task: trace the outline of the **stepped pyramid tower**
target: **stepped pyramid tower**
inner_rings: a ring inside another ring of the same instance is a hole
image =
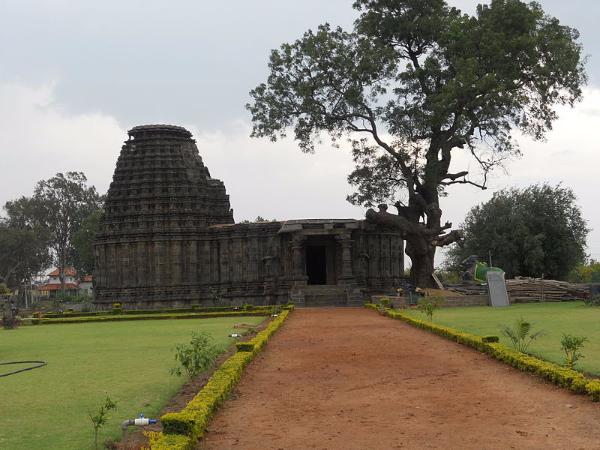
[[[136,126],[129,131],[129,139],[123,146],[116,168],[105,206],[107,212],[105,223],[107,230],[124,230],[125,234],[154,233],[180,233],[184,230],[200,226],[235,223],[224,185],[220,180],[212,179],[199,154],[191,133],[182,127],[159,125]]]
[[[96,268],[94,276],[95,304],[100,308],[110,308],[113,303],[122,303],[125,308],[186,307],[199,305],[255,303],[260,304],[293,301],[300,304],[344,304],[361,303],[365,294],[390,292],[400,285],[403,271],[403,241],[397,233],[355,219],[315,219],[235,224],[223,181],[212,178],[200,155],[191,133],[184,128],[170,125],[145,125],[132,128],[121,150],[105,204],[105,212],[94,245]]]

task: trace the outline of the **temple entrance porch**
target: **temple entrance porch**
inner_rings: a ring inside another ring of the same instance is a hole
[[[314,237],[308,237],[305,246],[305,259],[307,282],[308,285],[335,285],[337,280],[336,267],[336,242],[332,236]]]
[[[310,245],[306,247],[306,269],[308,280],[308,285],[323,285],[327,284],[327,265],[326,261],[327,257],[327,248],[322,245]]]
[[[361,301],[360,289],[357,285],[355,275],[353,271],[353,249],[355,241],[352,237],[352,233],[358,229],[359,222],[351,219],[312,219],[314,220],[286,221],[278,233],[287,234],[290,247],[292,278],[292,288],[289,295],[290,300],[300,306],[335,305],[345,305],[354,304]]]

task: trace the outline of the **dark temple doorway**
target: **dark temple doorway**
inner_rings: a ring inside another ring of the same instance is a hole
[[[322,285],[327,284],[327,249],[325,245],[308,245],[306,248],[306,271],[308,278],[308,285]]]

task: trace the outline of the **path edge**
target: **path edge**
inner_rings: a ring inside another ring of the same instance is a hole
[[[581,373],[512,349],[500,343],[486,342],[479,336],[411,317],[401,311],[388,308],[383,309],[379,305],[368,303],[364,306],[392,319],[401,320],[410,325],[431,332],[440,336],[475,349],[524,372],[529,372],[554,384],[578,394],[587,394],[595,402],[600,401],[600,379],[589,378]]]
[[[227,398],[230,393],[240,380],[245,367],[262,349],[271,337],[283,324],[293,309],[293,305],[285,307],[269,324],[266,328],[249,341],[237,343],[237,353],[230,357],[215,371],[206,384],[196,395],[181,411],[168,413],[162,416],[160,420],[163,427],[163,432],[151,432],[145,433],[149,440],[149,450],[188,450],[193,448],[198,439],[202,437],[210,420],[218,408]]]

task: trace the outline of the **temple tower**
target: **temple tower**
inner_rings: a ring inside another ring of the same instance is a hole
[[[191,133],[182,127],[166,125],[143,125],[128,130],[129,138],[123,145],[105,203],[105,212],[95,244],[96,266],[95,280],[96,300],[101,302],[119,301],[123,296],[151,298],[162,296],[167,300],[174,295],[174,290],[169,288],[194,283],[197,277],[195,262],[197,233],[211,225],[235,223],[223,182],[211,177],[199,154]]]

